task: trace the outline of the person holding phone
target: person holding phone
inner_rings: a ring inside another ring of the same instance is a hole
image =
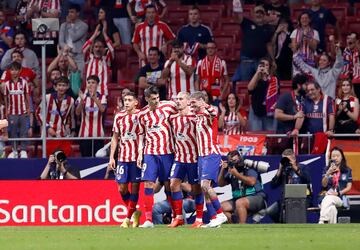
[[[324,189],[322,200],[320,206],[320,213],[319,224],[329,223],[332,224],[337,224],[337,208],[342,207],[348,207],[348,202],[345,194],[351,190],[352,184],[352,171],[350,167],[348,167],[344,153],[342,149],[334,146],[330,153],[330,164],[326,169],[322,179],[322,186]]]
[[[338,92],[338,96],[335,101],[336,116],[335,123],[335,133],[355,133],[358,127],[357,123],[359,115],[359,101],[354,92],[354,88],[352,82],[349,80],[343,80]],[[347,139],[352,139],[351,137]]]
[[[256,72],[252,78],[248,85],[248,90],[251,95],[251,105],[249,115],[249,129],[252,131],[274,131],[276,127],[276,121],[274,117],[275,108],[279,93],[279,81],[277,77],[273,75],[273,68],[271,67],[272,63],[270,59],[266,58],[262,58],[260,62]]]

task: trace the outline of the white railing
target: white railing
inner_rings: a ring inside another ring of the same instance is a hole
[[[92,142],[92,156],[96,155],[95,154],[94,149],[94,141],[97,140],[111,140],[111,137],[109,137],[103,136],[105,137],[93,137],[89,138],[75,137],[46,137],[45,140],[41,137],[35,138],[9,138],[8,141],[11,142],[15,142],[15,146],[16,148],[16,143],[20,141],[42,141],[43,143],[47,141],[76,141],[91,140]],[[345,138],[343,137],[352,138],[350,137],[356,138],[360,138],[360,134],[335,134],[331,137],[336,138]],[[311,139],[313,135],[314,134],[307,133],[309,134],[299,134],[298,137],[303,138],[309,138],[308,143],[308,152],[310,155],[311,142],[310,138]],[[290,138],[288,134],[264,134],[266,137],[271,138]],[[42,148],[43,152],[42,154],[44,159],[46,152],[44,152],[45,147],[44,146]],[[252,133],[252,135],[256,135],[256,133]]]

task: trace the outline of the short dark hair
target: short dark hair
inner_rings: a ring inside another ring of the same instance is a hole
[[[237,157],[241,158],[241,156],[238,150],[232,150],[234,151],[230,151],[227,155],[228,160],[230,158],[234,158],[232,157],[239,156]]]
[[[158,47],[156,47],[152,46],[154,47],[150,47],[148,51],[150,54],[150,51],[156,51],[158,55],[160,55],[160,51]]]
[[[97,37],[94,41],[93,45],[94,44],[98,42],[101,42],[105,47],[106,42],[105,41],[102,37]]]
[[[77,4],[72,3],[71,5],[70,3],[68,10],[72,9],[76,11],[78,14],[81,10],[81,6]]]
[[[175,48],[179,48],[183,47],[183,44],[178,40],[174,40],[171,44],[171,45],[174,49],[175,46]]]
[[[300,85],[304,84],[308,81],[308,77],[304,74],[298,74],[294,76],[292,80],[292,88],[293,90],[297,89],[298,85]]]
[[[192,5],[191,7],[190,5],[189,11],[194,10],[198,10],[196,11],[200,12],[200,8],[196,5]]]
[[[22,58],[24,58],[24,56],[22,52],[22,51],[16,49],[12,51],[11,56],[12,58],[13,54],[17,54],[21,55]]]
[[[27,43],[27,37],[25,33],[21,31],[17,32],[14,36],[14,40],[16,37],[16,36],[21,35],[23,35],[26,43]]]
[[[56,81],[56,85],[59,83],[65,83],[66,85],[70,85],[70,81],[68,77],[62,76]]]
[[[92,75],[88,76],[86,80],[89,81],[89,80],[93,80],[97,82],[98,84],[100,81],[100,80],[98,76],[96,75]]]
[[[309,81],[305,84],[310,85],[308,84],[313,84],[316,89],[321,89],[321,87],[318,82],[314,81]]]
[[[11,69],[17,70],[21,70],[22,66],[20,63],[16,62],[12,62],[9,66],[8,68]]]
[[[153,4],[147,4],[145,7],[145,11],[150,8],[152,8],[156,9],[156,6]]]
[[[151,95],[155,95],[159,94],[159,89],[155,86],[151,86],[147,88],[146,88],[144,92],[144,96],[146,97],[150,97]]]

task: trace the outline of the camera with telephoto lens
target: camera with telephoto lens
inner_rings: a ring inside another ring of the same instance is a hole
[[[250,168],[252,168],[256,170],[257,172],[262,173],[266,173],[268,170],[270,166],[271,165],[267,162],[262,161],[258,161],[247,159],[244,160],[245,167]]]
[[[62,151],[56,151],[54,154],[54,156],[57,162],[61,163],[65,161],[66,160],[66,156],[64,152]]]
[[[228,161],[228,168],[232,169],[233,168],[237,168],[235,169],[239,172],[243,172],[245,165],[243,159],[241,159],[237,161]]]
[[[284,168],[284,173],[289,173],[291,171],[292,167],[291,162],[290,164],[290,159],[287,157],[282,157],[281,161],[280,162],[283,167],[284,167],[283,170]]]

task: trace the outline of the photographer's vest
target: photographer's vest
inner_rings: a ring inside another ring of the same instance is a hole
[[[255,195],[260,192],[263,192],[263,186],[260,174],[258,172],[257,179],[255,186],[249,186],[245,184],[246,183],[240,181],[234,177],[232,177],[234,182],[232,185],[232,194],[234,199],[235,199],[247,196]],[[238,184],[238,188],[234,188],[235,180],[236,179]],[[247,176],[247,171],[251,170],[249,169],[245,169],[244,175]]]

